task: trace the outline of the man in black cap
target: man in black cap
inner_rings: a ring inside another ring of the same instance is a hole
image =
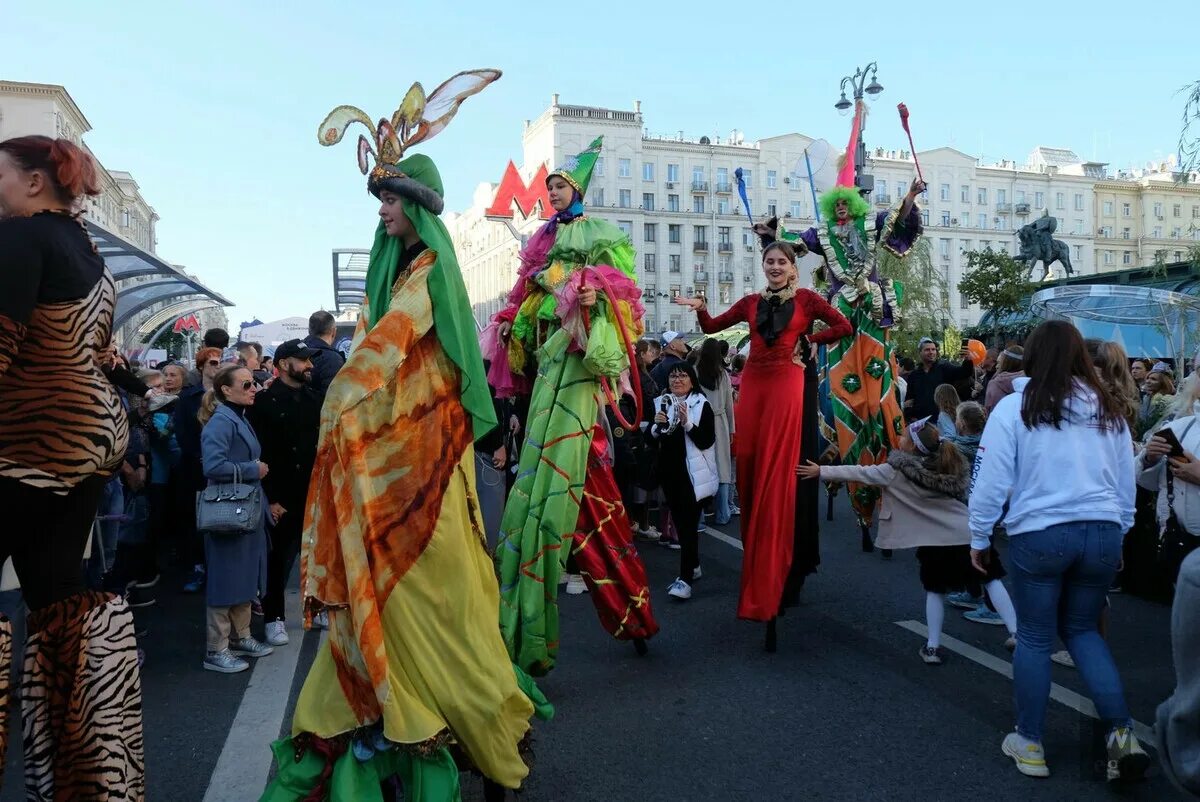
[[[272,468],[262,483],[269,506],[269,516],[274,525],[267,567],[267,588],[263,603],[267,642],[274,647],[288,643],[284,611],[284,589],[300,547],[308,488],[316,456],[323,396],[312,387],[314,351],[299,339],[293,339],[278,345],[274,356],[278,377],[267,389],[258,393],[248,416],[261,445],[263,461]]]
[[[960,355],[964,361],[959,365],[954,365],[948,361],[939,359],[939,348],[935,341],[927,337],[920,340],[919,347],[920,363],[906,376],[907,386],[904,404],[904,414],[907,421],[911,422],[929,416],[935,416],[939,413],[933,397],[936,389],[940,384],[954,384],[960,381],[974,377],[974,368],[969,351],[963,347]]]

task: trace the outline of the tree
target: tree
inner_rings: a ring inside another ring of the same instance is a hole
[[[1187,94],[1182,117],[1182,126],[1178,146],[1179,169],[1184,181],[1188,180],[1188,175],[1200,167],[1200,129],[1200,103],[1200,80],[1188,85],[1179,90]]]
[[[966,263],[963,277],[958,286],[959,291],[969,302],[978,304],[993,315],[993,338],[998,340],[1001,317],[1021,310],[1027,297],[1033,293],[1034,286],[1026,277],[1027,268],[1006,253],[994,251],[989,248],[982,251],[965,251]]]
[[[890,253],[880,248],[879,269],[882,276],[892,279],[902,287],[901,319],[890,331],[890,338],[898,351],[909,356],[915,355],[920,338],[931,336],[940,341],[950,316],[949,295],[944,276],[933,266],[929,240],[923,237],[913,248],[905,259],[896,258]]]

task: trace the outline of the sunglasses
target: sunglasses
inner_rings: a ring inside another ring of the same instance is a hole
[[[206,366],[215,366],[219,367],[221,363],[217,360],[213,359],[214,360],[208,360],[206,364],[208,365]]]
[[[252,388],[255,384],[253,380],[242,381],[241,388],[243,391],[247,391]]]

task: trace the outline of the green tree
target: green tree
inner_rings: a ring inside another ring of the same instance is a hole
[[[880,248],[879,267],[882,276],[892,279],[903,288],[902,318],[890,331],[890,338],[900,352],[911,357],[917,353],[917,344],[922,337],[932,337],[940,342],[950,318],[949,295],[945,279],[932,263],[929,240],[923,237],[903,260]]]
[[[1180,92],[1187,94],[1182,117],[1182,124],[1178,146],[1179,170],[1183,181],[1187,182],[1189,173],[1200,168],[1200,80],[1181,88]]]
[[[1022,310],[1025,299],[1034,291],[1034,286],[1026,276],[1027,268],[1006,253],[994,251],[989,248],[981,251],[965,251],[966,264],[963,277],[958,286],[959,291],[972,303],[978,304],[993,316],[993,338],[999,340],[999,317]]]

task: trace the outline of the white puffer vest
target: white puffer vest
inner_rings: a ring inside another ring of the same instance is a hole
[[[686,458],[688,474],[691,481],[696,499],[700,501],[715,496],[719,487],[719,479],[715,448],[699,449],[685,431]],[[707,399],[702,393],[694,392],[687,397],[688,420],[698,424],[704,408],[708,403]],[[668,393],[655,399],[655,410],[662,409],[664,398],[666,402],[668,422],[670,426],[683,425],[676,417],[675,397]]]

